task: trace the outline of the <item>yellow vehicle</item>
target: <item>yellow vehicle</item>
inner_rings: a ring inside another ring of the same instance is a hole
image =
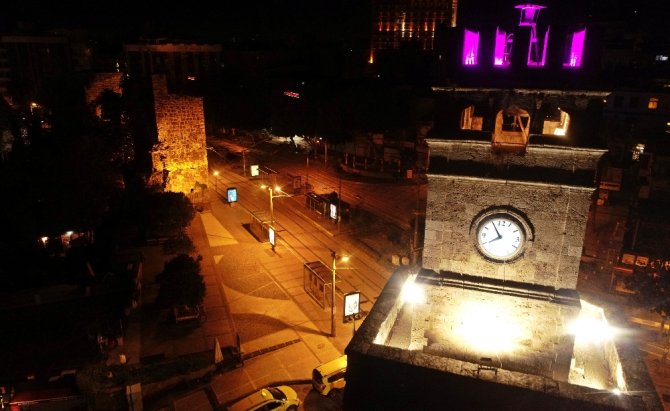
[[[236,402],[227,408],[228,411],[256,411],[267,410],[296,411],[300,403],[297,393],[290,386],[277,386],[271,387],[263,388]]]
[[[346,383],[345,377],[347,366],[347,356],[343,355],[331,361],[325,363],[313,369],[312,378],[312,384],[315,390],[321,394],[326,396],[330,394],[335,390],[339,390],[344,388]]]

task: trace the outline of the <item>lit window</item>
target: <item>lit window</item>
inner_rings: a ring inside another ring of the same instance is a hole
[[[462,61],[463,65],[468,66],[477,66],[477,60],[479,37],[479,32],[469,31],[471,30],[465,30],[464,42],[463,47]]]
[[[666,55],[656,55],[655,58],[656,61],[661,61],[663,62],[668,61],[669,57]]]
[[[478,130],[482,130],[483,121],[483,117],[479,116],[475,116],[475,107],[471,105],[464,109],[461,113],[461,129]]]
[[[648,109],[654,110],[658,108],[658,104],[659,100],[658,98],[653,97],[649,99],[648,104]]]
[[[567,61],[564,61],[563,66],[569,68],[578,68],[581,66],[585,40],[586,29],[585,29],[572,33],[570,41],[570,49],[569,54],[567,57]]]
[[[645,146],[644,144],[637,144],[632,153],[632,159],[635,161],[639,161],[641,154],[645,153],[644,152]]]
[[[558,108],[545,118],[543,125],[543,131],[542,133],[547,135],[564,136],[567,134],[568,127],[570,122],[570,117],[568,113],[564,111]]]
[[[496,32],[494,54],[494,66],[501,67],[507,67],[510,65],[511,53],[513,41],[513,34],[508,34],[504,31],[502,31],[497,27]]]

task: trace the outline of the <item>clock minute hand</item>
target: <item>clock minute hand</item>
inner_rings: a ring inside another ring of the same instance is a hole
[[[496,233],[497,234],[497,238],[493,240],[496,240],[502,238],[502,236],[497,229],[494,222],[493,224],[492,222],[492,226],[493,226]]]
[[[487,244],[492,242],[498,240],[502,239],[502,236],[496,228],[494,223],[490,224],[493,226],[495,231],[497,235],[498,236],[494,238],[483,243],[481,244]]]

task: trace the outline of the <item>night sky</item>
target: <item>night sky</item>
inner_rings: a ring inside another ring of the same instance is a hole
[[[369,30],[370,0],[309,1],[305,0],[238,1],[195,1],[179,2],[176,6],[155,0],[140,0],[133,2],[127,0],[102,2],[88,1],[65,1],[11,0],[3,5],[5,12],[0,13],[0,22],[6,30],[14,26],[17,21],[31,22],[35,26],[41,28],[79,28],[102,34],[117,34],[130,37],[140,36],[178,38],[194,38],[202,36],[223,40],[232,36],[264,38],[276,38],[284,36],[317,36],[331,40],[337,40],[338,36],[356,36]]]
[[[329,41],[345,41],[365,36],[370,30],[372,0],[343,0],[325,1],[321,0],[199,1],[178,2],[176,6],[159,0],[79,1],[10,0],[4,2],[0,8],[0,32],[12,31],[17,21],[30,22],[39,29],[64,28],[84,28],[95,34],[119,36],[129,38],[145,37],[150,38],[194,39],[207,38],[217,41],[226,41],[234,37],[240,40],[251,38],[259,41],[279,39],[287,37]],[[647,30],[667,30],[670,17],[670,0],[638,0],[626,2],[619,0],[538,0],[529,2],[548,6],[547,12],[559,21],[571,22],[582,21],[618,20],[633,25],[644,25]],[[458,23],[476,22],[482,25],[497,24],[503,19],[519,19],[513,5],[526,2],[507,0],[460,0],[458,7]]]

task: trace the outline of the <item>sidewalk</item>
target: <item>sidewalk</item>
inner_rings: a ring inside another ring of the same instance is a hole
[[[162,254],[160,246],[145,247],[142,305],[131,315],[123,344],[110,353],[108,363],[120,363],[120,354],[125,354],[128,364],[138,364],[144,356],[163,355],[168,358],[192,352],[214,349],[215,339],[222,346],[235,345],[238,333],[233,316],[263,315],[276,318],[289,327],[249,341],[241,340],[241,349],[245,363],[243,369],[234,370],[218,376],[203,388],[211,391],[210,396],[196,395],[202,399],[208,397],[212,410],[262,386],[282,382],[304,382],[310,380],[313,367],[341,355],[352,337],[354,323],[343,324],[338,313],[336,324],[337,336],[330,338],[331,310],[319,307],[305,291],[303,283],[303,262],[284,245],[277,246],[275,252],[270,252],[268,243],[239,244],[236,239],[241,221],[249,218],[241,207],[236,208],[213,201],[210,209],[198,213],[187,231],[197,250],[191,255],[202,256],[201,267],[206,286],[205,302],[206,320],[187,335],[170,338],[161,334],[161,320],[150,308],[157,295],[158,287],[153,278],[162,271],[163,265],[171,256]],[[230,277],[233,270],[240,271],[252,262],[255,270],[266,271],[275,281],[289,299],[266,298],[246,295],[226,286],[224,279]],[[175,409],[192,409],[193,393],[183,398],[178,393],[173,396],[168,394],[160,403],[173,403]],[[380,270],[388,270],[361,252],[356,257],[378,265]],[[320,227],[332,236],[336,236],[331,227]],[[192,403],[187,407],[177,405],[185,401]],[[344,235],[339,235],[341,241],[349,242]]]

